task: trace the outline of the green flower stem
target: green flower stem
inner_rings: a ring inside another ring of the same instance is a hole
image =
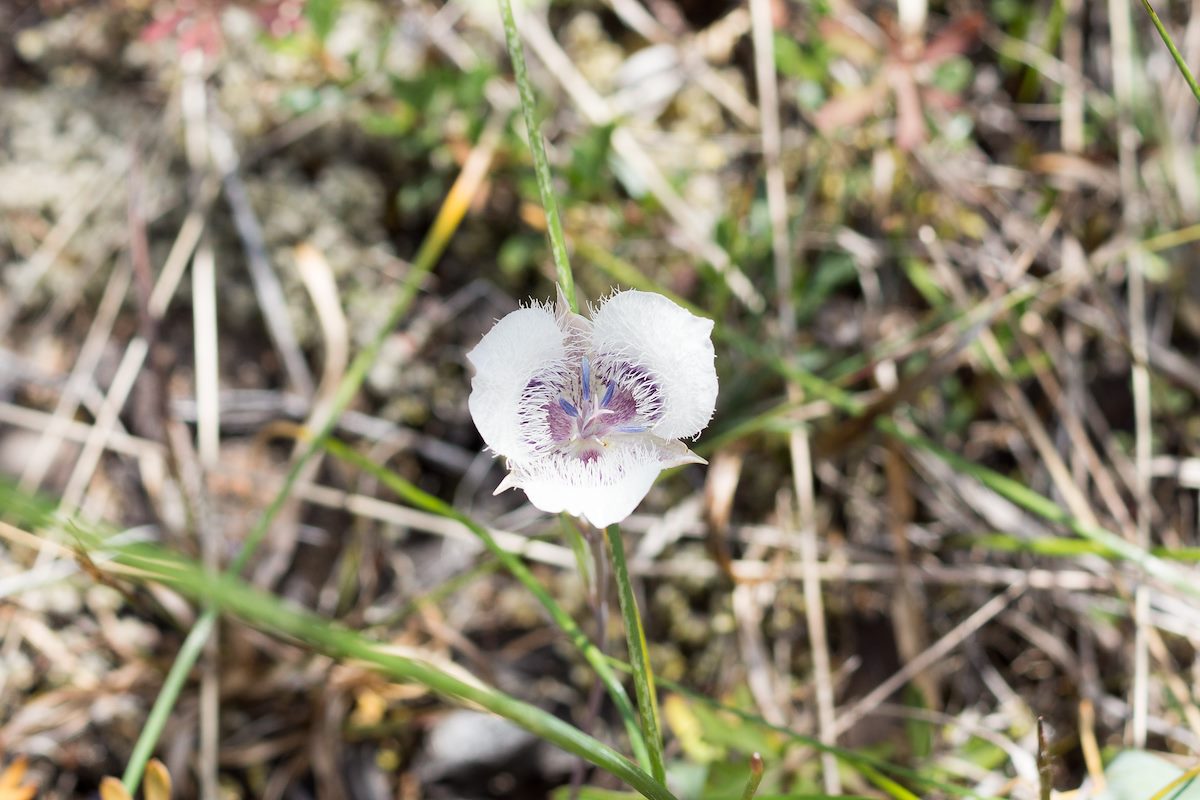
[[[339,660],[355,660],[367,663],[392,679],[421,684],[444,696],[478,706],[514,722],[535,735],[598,766],[652,800],[676,800],[663,784],[613,749],[545,711],[485,685],[458,678],[424,661],[399,655],[386,646],[312,613],[289,605],[270,594],[249,586],[232,574],[215,575],[171,553],[145,544],[120,550],[115,560],[198,600],[202,600],[273,635],[292,637],[321,653]]]
[[[487,529],[441,500],[421,490],[391,470],[375,464],[339,440],[331,438],[324,443],[327,450],[333,456],[356,466],[374,477],[413,506],[457,521],[475,534],[508,571],[530,591],[546,610],[555,624],[571,639],[607,689],[625,725],[636,758],[642,765],[652,765],[653,761],[628,694],[605,656],[573,619],[546,590],[521,559],[499,545]]]
[[[1142,0],[1143,5],[1160,36],[1173,58],[1178,68],[1198,102],[1200,102],[1200,86],[1187,65],[1182,55],[1174,43],[1161,20],[1152,6],[1149,0]]]
[[[764,771],[764,765],[763,760],[760,754],[756,752],[751,755],[750,762],[750,776],[745,786],[740,800],[753,800],[761,783]]]
[[[970,795],[959,787],[934,780],[917,772],[843,748],[825,745],[815,738],[802,735],[782,726],[775,726],[758,716],[736,707],[723,704],[673,681],[655,678],[656,683],[663,683],[667,689],[716,710],[731,714],[745,721],[774,731],[799,744],[833,754],[844,763],[861,772],[877,776],[879,771],[889,772],[909,780],[920,782],[949,795]],[[336,438],[330,438],[326,443],[326,449],[332,456],[357,466],[367,471],[407,501],[422,509],[454,518],[478,534],[477,523],[446,504],[409,483],[389,469],[371,462]],[[500,547],[484,529],[481,538],[500,562],[506,566],[515,560],[520,566],[512,573],[536,595],[546,596],[543,587],[516,556]],[[549,598],[548,613],[578,644],[577,626],[553,599]],[[635,671],[630,664],[613,656],[603,656],[605,666],[596,670],[603,679],[617,671],[633,676]],[[616,703],[619,708],[631,709],[628,697],[617,679],[615,695],[625,699]],[[630,739],[636,742],[641,742],[641,734],[634,717]],[[584,635],[585,655],[596,648]]]
[[[356,356],[337,388],[317,432],[292,464],[282,486],[251,531],[228,570],[234,574],[241,573],[261,543],[273,521],[290,497],[292,489],[308,461],[321,450],[343,412],[356,395],[385,341],[405,316],[421,285],[444,251],[462,219],[486,173],[505,121],[501,115],[495,115],[490,120],[479,142],[450,190],[417,254],[386,319],[364,349]],[[123,786],[133,796],[136,792],[147,762],[157,743],[166,722],[215,622],[217,610],[208,608],[197,621],[176,658],[135,745],[122,779]]]
[[[573,276],[557,205],[551,182],[551,176],[540,126],[536,118],[534,95],[528,76],[522,43],[516,25],[510,0],[499,0],[507,47],[512,63],[528,136],[529,145],[534,164],[540,198],[546,215],[547,231],[556,268],[557,280],[567,299],[572,311],[579,312]]]
[[[619,525],[609,525],[605,532],[612,558],[620,606],[625,628],[643,737],[649,749],[652,775],[660,782],[665,781],[665,771],[653,672],[649,662],[646,640],[627,565]]]

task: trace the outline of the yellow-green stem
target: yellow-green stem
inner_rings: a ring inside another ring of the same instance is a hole
[[[1195,766],[1179,776],[1153,795],[1149,800],[1164,800],[1177,790],[1181,789],[1195,780],[1200,776],[1200,766]]]

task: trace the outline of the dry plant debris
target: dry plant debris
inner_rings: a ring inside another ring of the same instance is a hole
[[[28,764],[27,757],[21,756],[8,765],[0,774],[0,800],[31,800],[37,796],[37,787],[25,784],[24,779]]]
[[[1007,0],[933,3],[918,37],[899,31],[888,4],[592,0],[524,9],[521,19],[581,296],[602,297],[615,286],[660,291],[713,321],[721,390],[711,428],[692,446],[711,466],[660,479],[624,528],[663,704],[671,782],[681,799],[736,797],[755,751],[764,755],[763,793],[1008,797],[1095,796],[1114,757],[1184,773],[1200,755],[1200,582],[1200,280],[1200,109],[1136,4]],[[15,759],[0,775],[0,798],[112,797],[167,673],[204,606],[84,548],[75,536],[92,524],[210,565],[228,565],[280,487],[303,437],[388,311],[457,176],[486,164],[460,225],[403,323],[390,333],[335,433],[367,457],[488,526],[595,640],[622,657],[619,613],[596,535],[573,537],[514,493],[491,496],[501,477],[469,419],[467,350],[522,301],[551,293],[553,270],[500,30],[489,4],[312,0],[298,3],[34,0],[1,5],[0,208],[0,474],[24,495],[49,499],[72,524],[36,528],[0,508],[0,752]],[[256,627],[224,617],[165,724],[143,797],[163,797],[158,775],[181,797],[510,798],[623,787],[510,724]],[[402,501],[375,476],[324,453],[303,472],[244,577],[258,587],[464,679],[483,680],[624,748],[624,728],[580,654],[462,524]],[[1158,8],[1188,61],[1200,63],[1200,15]],[[902,770],[892,773],[816,757],[815,739]],[[1166,782],[1133,778],[1147,800]]]
[[[143,800],[170,800],[172,795],[170,775],[165,766],[158,759],[153,759],[146,765],[145,784],[142,794]],[[109,776],[102,779],[99,789],[100,800],[134,800],[119,779]]]

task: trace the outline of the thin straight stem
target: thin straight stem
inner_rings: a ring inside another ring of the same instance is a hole
[[[608,602],[607,577],[604,568],[603,540],[601,536],[589,536],[585,543],[591,553],[594,572],[591,589],[592,603],[596,626],[596,644],[600,655],[607,659]],[[593,684],[589,692],[584,720],[580,727],[586,733],[591,733],[599,716],[604,693],[604,683],[598,679]],[[579,760],[572,772],[569,796],[570,800],[578,800],[585,776],[586,761]],[[564,515],[565,525],[573,525],[568,516]],[[577,529],[573,533],[583,539]]]
[[[756,78],[761,110],[761,132],[778,301],[780,337],[784,347],[794,347],[796,335],[796,313],[793,299],[794,281],[789,223],[786,184],[782,160],[782,135],[774,47],[775,32],[769,0],[750,0]],[[817,570],[817,538],[814,483],[810,443],[807,430],[799,425],[788,434],[803,566],[803,591],[813,666],[813,676],[819,737],[824,744],[833,745],[836,741],[836,712],[822,589]],[[901,19],[906,35],[915,36],[923,25],[926,9],[925,0],[900,0]],[[841,782],[836,761],[828,752],[820,753],[824,790],[829,795],[841,795]],[[788,401],[799,404],[806,399],[804,390],[795,382],[788,382]]]
[[[648,650],[643,626],[633,589],[625,556],[619,525],[614,524],[606,527],[605,536],[609,545],[618,592],[619,603],[623,618],[633,676],[642,734],[650,754],[651,773],[658,781],[665,781],[665,770],[653,673],[648,657]]]
[[[1161,20],[1148,0],[1142,0],[1142,4],[1164,43],[1167,47],[1179,70],[1198,102],[1200,102],[1200,86],[1186,63],[1183,56],[1176,46]]]
[[[147,718],[142,733],[136,742],[122,777],[122,783],[131,796],[135,795],[146,767],[177,698],[186,682],[193,666],[201,654],[216,622],[216,611],[208,610],[194,625],[182,645]]]
[[[1051,800],[1053,792],[1053,766],[1049,752],[1048,744],[1045,732],[1043,717],[1037,717],[1037,765],[1039,781],[1039,800]]]
[[[534,94],[529,80],[522,43],[516,25],[510,0],[499,0],[504,27],[506,44],[512,63],[528,137],[529,145],[534,164],[540,198],[546,215],[547,231],[556,268],[557,280],[567,299],[572,311],[579,312],[573,276],[569,260],[566,244],[551,180],[551,176],[540,126],[536,118]]]
[[[1131,386],[1134,406],[1135,460],[1136,546],[1144,551],[1149,547],[1153,498],[1151,493],[1152,425],[1146,314],[1146,294],[1142,254],[1135,249],[1129,252],[1126,263],[1127,285],[1127,312],[1129,317],[1131,354]],[[1137,235],[1142,225],[1142,207],[1139,200],[1138,134],[1134,119],[1135,67],[1132,16],[1129,0],[1108,0],[1114,97],[1117,105],[1118,149],[1118,171],[1123,200],[1122,223],[1127,234]],[[1148,733],[1150,698],[1149,667],[1149,588],[1139,583],[1134,594],[1134,613],[1133,682],[1130,695],[1131,715],[1129,727],[1134,747],[1144,747]]]

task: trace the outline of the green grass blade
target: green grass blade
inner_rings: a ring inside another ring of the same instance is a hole
[[[920,800],[920,798],[887,776],[866,765],[859,765],[859,771],[869,780],[895,800]]]
[[[650,756],[651,772],[658,781],[665,781],[665,769],[653,672],[649,660],[644,630],[631,583],[619,526],[614,524],[605,530],[614,568],[614,577],[617,583],[619,603],[624,622],[643,738],[647,745]]]
[[[556,268],[557,280],[565,295],[572,310],[578,314],[579,308],[567,248],[552,184],[544,142],[535,112],[535,99],[528,76],[522,43],[516,25],[510,0],[499,0],[507,47],[513,67],[514,76],[518,89],[541,201],[546,215],[547,231]]]
[[[418,508],[455,520],[470,530],[501,563],[544,607],[554,623],[568,636],[603,683],[624,722],[635,756],[639,762],[648,766],[653,764],[631,701],[624,687],[605,656],[573,619],[550,594],[519,557],[500,546],[485,527],[438,498],[423,491],[392,471],[372,462],[341,441],[331,438],[324,443],[330,454],[367,472],[407,502]]]
[[[259,518],[229,568],[230,572],[237,574],[245,567],[260,544],[270,526],[289,498],[293,487],[307,462],[321,450],[323,441],[332,433],[342,413],[353,399],[378,355],[384,342],[405,316],[423,281],[432,270],[457,229],[486,173],[503,127],[504,117],[495,114],[489,121],[480,140],[446,197],[402,284],[385,320],[367,345],[355,358],[338,386],[316,434],[294,461],[281,488]],[[163,726],[185,682],[180,680],[163,685],[133,751],[134,755],[127,766],[122,783],[131,795],[135,794],[148,759],[161,735]],[[193,650],[180,650],[169,674],[188,675],[203,648],[197,645]],[[216,611],[206,610],[193,627],[207,627],[211,632]]]
[[[391,652],[386,646],[310,612],[284,603],[278,597],[249,586],[231,574],[213,575],[194,563],[148,545],[118,550],[115,561],[143,572],[149,579],[158,581],[276,636],[292,637],[323,654],[338,659],[364,661],[394,680],[419,683],[446,697],[477,705],[516,723],[533,734],[609,772],[651,800],[676,800],[664,785],[616,751],[551,714],[486,685],[462,680],[428,663]]]
[[[766,730],[780,734],[795,744],[832,754],[842,763],[857,771],[869,780],[875,775],[886,773],[935,790],[945,796],[955,796],[969,798],[981,798],[982,796],[968,789],[923,775],[916,770],[896,765],[878,758],[833,745],[824,744],[817,738],[798,733],[785,726],[773,724],[755,713],[727,704],[666,678],[656,678],[657,682],[667,689],[715,711],[726,713],[738,719]],[[614,657],[609,657],[609,661],[615,669],[632,675],[633,670],[631,665]]]
[[[166,723],[174,704],[174,699],[178,697],[215,626],[217,613],[210,607],[194,624],[177,655],[143,727],[143,732],[136,741],[122,777],[122,783],[132,795],[136,792],[147,764],[152,756],[160,734]]]
[[[905,431],[891,418],[877,420],[877,427],[911,447],[929,452],[960,472],[970,475],[998,494],[1028,511],[1049,521],[1062,525],[1077,535],[1100,545],[1124,560],[1133,563],[1149,575],[1192,597],[1200,597],[1200,589],[1193,574],[1189,574],[1112,532],[1077,519],[1051,500],[1029,489],[1019,482],[980,466],[963,457],[948,450],[917,434]]]
[[[1026,538],[1006,533],[986,533],[961,537],[961,543],[968,546],[975,546],[1000,552],[1025,552],[1041,556],[1070,558],[1085,555],[1096,555],[1111,559],[1119,559],[1120,555],[1104,545],[1091,540],[1069,537],[1042,537]],[[1150,548],[1148,552],[1155,557],[1168,561],[1190,563],[1200,562],[1200,547],[1182,547],[1176,548],[1156,546]]]
[[[1158,33],[1174,60],[1179,71],[1184,78],[1196,99],[1200,103],[1200,87],[1179,50],[1176,46],[1161,20],[1152,6],[1149,0],[1142,0],[1142,3]]]

